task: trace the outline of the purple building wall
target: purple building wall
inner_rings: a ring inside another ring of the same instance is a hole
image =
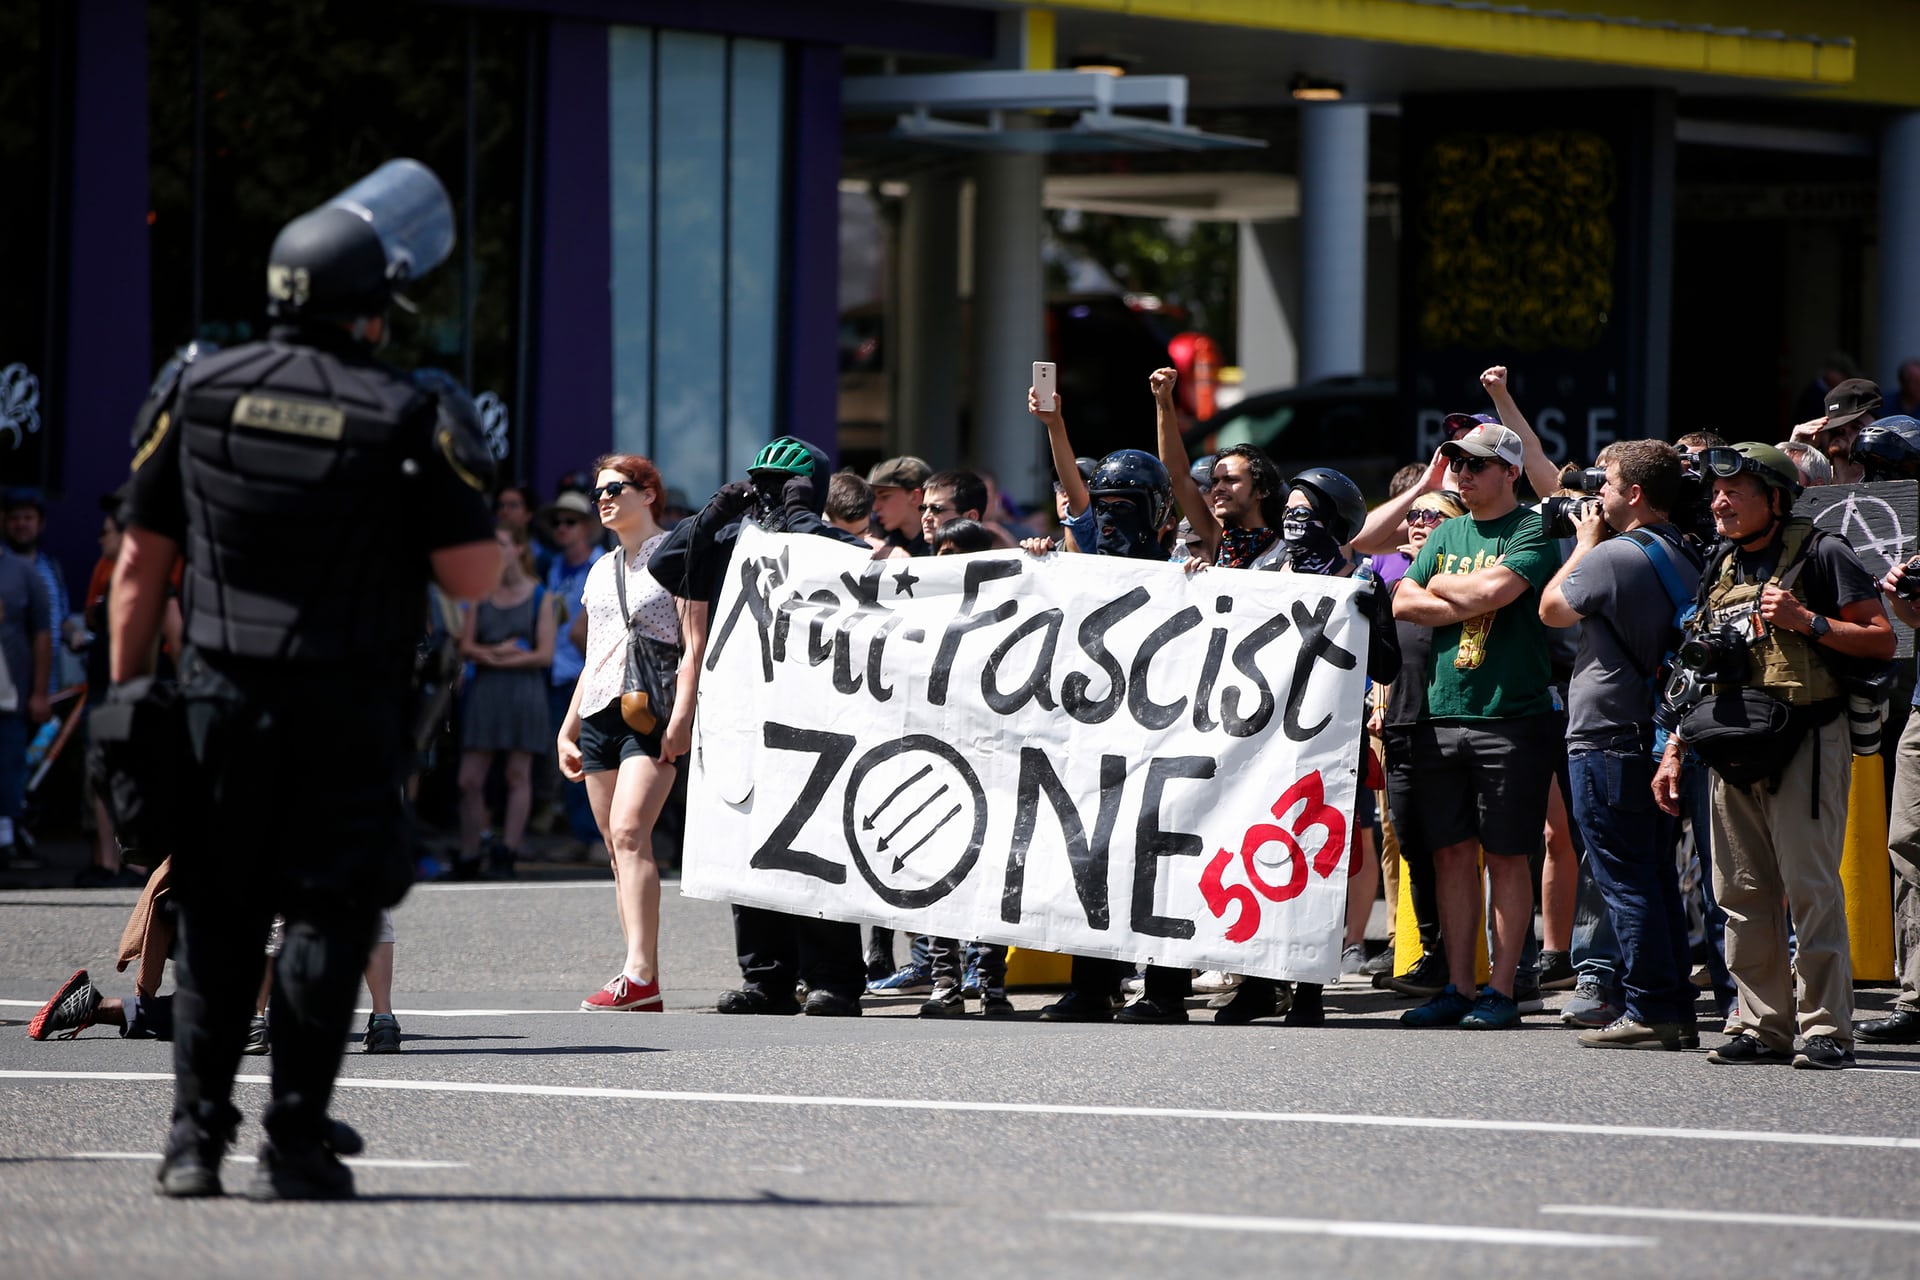
[[[150,347],[146,0],[74,0],[70,149],[63,260],[63,358],[53,385],[52,425],[57,430],[47,546],[64,567],[70,591],[82,592],[96,556],[99,517],[94,500],[125,480],[131,457],[129,433],[154,371]]]

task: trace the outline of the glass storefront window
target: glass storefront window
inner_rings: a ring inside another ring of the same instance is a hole
[[[616,26],[609,38],[614,448],[645,453],[656,461],[669,485],[696,506],[727,477],[738,475],[776,428],[784,135],[785,51],[780,43]]]

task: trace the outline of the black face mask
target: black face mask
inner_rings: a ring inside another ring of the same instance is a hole
[[[1310,507],[1294,506],[1286,510],[1282,525],[1282,536],[1288,547],[1289,563],[1295,572],[1322,575],[1337,574],[1344,564],[1340,543],[1325,527]]]
[[[1138,502],[1126,500],[1105,505],[1095,501],[1094,513],[1099,534],[1097,554],[1164,561],[1166,555]]]

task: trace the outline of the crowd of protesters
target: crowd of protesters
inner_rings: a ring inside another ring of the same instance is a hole
[[[1349,867],[1342,976],[1413,1000],[1405,1026],[1499,1030],[1544,1010],[1545,991],[1571,991],[1557,1015],[1591,1048],[1698,1048],[1702,999],[1727,1035],[1711,1062],[1849,1066],[1854,1040],[1920,1041],[1920,716],[1899,737],[1890,844],[1896,871],[1903,991],[1890,1016],[1854,1027],[1841,858],[1852,755],[1873,749],[1895,643],[1886,610],[1920,625],[1901,565],[1876,582],[1847,543],[1792,515],[1795,499],[1812,485],[1920,476],[1920,422],[1881,410],[1873,383],[1836,375],[1818,382],[1821,409],[1775,445],[1694,433],[1676,442],[1617,440],[1588,466],[1554,466],[1497,366],[1481,376],[1493,412],[1453,412],[1437,452],[1404,465],[1376,506],[1341,472],[1315,465],[1287,475],[1251,444],[1189,460],[1166,368],[1142,388],[1158,412],[1154,448],[1077,457],[1062,404],[1029,399],[1053,455],[1056,526],[1022,516],[987,475],[894,456],[860,474],[830,472],[820,450],[783,437],[694,514],[642,456],[606,455],[541,506],[517,484],[496,495],[499,585],[448,628],[465,670],[454,718],[459,843],[451,867],[423,863],[426,874],[512,876],[538,805],[584,850],[598,844],[613,867],[623,958],[615,976],[581,1003],[586,1011],[663,1010],[659,944],[660,873],[652,841],[688,746],[708,609],[739,520],[836,539],[882,559],[1015,548],[1184,562],[1185,570],[1357,575],[1373,583],[1363,776]],[[858,1014],[862,996],[923,996],[925,1016],[1009,1015],[1006,948],[957,938],[917,938],[898,967],[891,932],[736,909],[743,986],[720,999],[721,1013]],[[8,500],[0,565],[0,863],[24,861],[21,795],[28,736],[67,686],[56,652],[84,654],[76,679],[97,694],[107,578],[121,530],[117,501],[102,500],[101,560],[81,601],[69,602],[60,567],[36,549],[43,512],[32,494]],[[1327,993],[1321,986],[1076,957],[1067,994],[1040,1012],[1044,1021],[1188,1022],[1193,995],[1209,996],[1217,1023],[1322,1024]],[[658,717],[628,707],[630,634],[677,655]],[[1383,882],[1392,923],[1403,885],[1419,935],[1415,962],[1396,967],[1393,923],[1384,950],[1369,954],[1366,929]],[[129,883],[105,822],[88,883]],[[127,1007],[93,998],[100,1018],[138,1026],[143,989]]]

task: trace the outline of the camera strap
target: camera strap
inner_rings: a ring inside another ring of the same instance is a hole
[[[1683,588],[1677,566],[1672,559],[1674,551],[1668,539],[1648,529],[1637,529],[1620,536],[1640,548],[1653,568],[1672,607],[1670,634],[1681,630],[1684,618],[1695,598]],[[1600,616],[1614,632],[1620,647],[1644,680],[1655,681],[1661,666],[1666,664],[1675,646],[1671,644],[1652,670],[1646,669],[1628,645],[1623,634],[1606,614]]]

